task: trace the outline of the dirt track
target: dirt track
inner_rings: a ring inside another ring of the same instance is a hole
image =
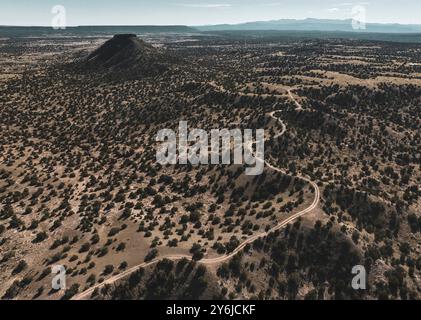
[[[258,239],[266,236],[282,228],[315,209],[318,205],[320,201],[320,190],[317,184],[308,178],[299,174],[297,177],[309,183],[314,190],[315,197],[311,205],[307,208],[295,214],[281,222],[267,232],[256,234],[246,240],[242,243],[232,252],[226,255],[220,257],[200,260],[199,263],[205,265],[209,265],[222,263],[232,258],[248,245],[254,242]],[[183,259],[192,260],[192,256],[186,255],[168,255],[166,256],[162,256],[149,262],[146,262],[135,266],[125,271],[106,280],[102,283],[98,284],[83,292],[73,297],[72,300],[80,300],[89,299],[95,289],[99,288],[107,284],[112,284],[119,280],[123,279],[135,272],[140,268],[144,268],[157,263],[165,259],[172,260],[174,261]],[[269,115],[281,123],[283,129],[276,137],[282,136],[287,130],[286,126],[282,120],[274,116],[280,110],[270,113]],[[258,158],[257,161],[264,161],[266,166],[274,171],[286,174],[286,173],[283,169],[275,167],[268,162]],[[303,109],[301,104],[296,100],[290,91],[288,91],[289,97],[293,100],[297,107],[296,110],[299,111]]]

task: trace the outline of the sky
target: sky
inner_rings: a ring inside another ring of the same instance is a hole
[[[352,8],[358,5],[365,6],[367,22],[413,24],[421,24],[421,0],[372,0],[361,2],[341,0],[217,0],[87,0],[0,0],[0,25],[45,26],[50,26],[54,16],[51,9],[57,5],[62,5],[66,11],[66,22],[67,26],[84,25],[201,25],[228,23],[232,24],[251,21],[258,21],[282,19],[299,19],[312,18],[335,19],[348,19],[352,17]]]

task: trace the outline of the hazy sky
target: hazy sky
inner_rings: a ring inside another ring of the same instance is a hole
[[[50,10],[56,5],[63,5],[66,9],[67,25],[170,25],[174,24],[193,25],[228,23],[236,23],[248,21],[268,20],[289,18],[294,19],[314,18],[343,19],[350,18],[352,7],[356,5],[366,6],[368,22],[421,23],[421,0],[371,0],[363,2],[322,0],[165,0],[115,0],[111,1],[105,0],[0,0],[0,25],[39,25],[50,26],[53,15]]]

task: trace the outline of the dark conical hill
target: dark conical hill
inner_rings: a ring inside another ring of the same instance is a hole
[[[91,70],[117,73],[121,73],[130,76],[146,76],[155,75],[166,71],[177,59],[164,51],[156,48],[140,39],[135,34],[121,34],[116,35],[90,54],[83,62],[85,68]]]

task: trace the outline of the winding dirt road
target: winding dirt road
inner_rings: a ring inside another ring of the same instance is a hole
[[[320,190],[317,184],[309,178],[302,175],[297,175],[296,177],[309,183],[314,190],[314,200],[309,207],[291,216],[278,224],[268,231],[254,235],[249,238],[242,243],[232,252],[228,254],[215,258],[202,259],[198,263],[205,265],[210,265],[222,263],[229,260],[244,249],[249,244],[251,244],[260,238],[268,236],[269,234],[279,230],[315,209],[318,205],[320,201]],[[153,265],[165,259],[176,261],[183,259],[192,260],[192,256],[186,255],[169,255],[165,256],[162,256],[151,261],[140,264],[128,269],[123,272],[108,279],[103,282],[92,287],[85,291],[74,296],[71,300],[82,300],[89,299],[94,291],[105,285],[114,283],[129,276],[140,269]],[[274,115],[282,110],[276,110],[268,115],[277,121],[279,121],[282,126],[282,131],[274,137],[276,138],[282,136],[287,130],[285,123],[280,118],[276,118]],[[264,161],[266,166],[275,171],[286,174],[285,170],[276,167],[272,165],[267,161],[257,158],[256,161]],[[297,107],[296,110],[299,111],[303,110],[302,105],[295,99],[290,90],[288,90],[289,97],[293,100]]]

